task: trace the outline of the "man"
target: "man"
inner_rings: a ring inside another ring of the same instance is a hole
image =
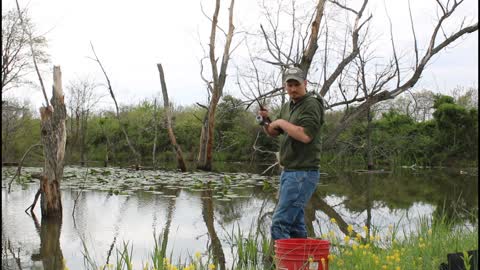
[[[280,165],[284,168],[280,178],[280,196],[272,219],[271,234],[272,240],[291,238],[307,238],[307,233],[304,218],[304,207],[312,195],[319,181],[320,128],[323,123],[323,115],[324,111],[323,100],[319,95],[313,92],[307,92],[306,87],[307,83],[305,74],[300,68],[294,67],[286,70],[283,79],[285,88],[291,100],[283,105],[277,119],[269,124],[264,125],[264,132],[273,137],[280,136]],[[259,113],[265,120],[268,116],[268,110],[261,110]]]

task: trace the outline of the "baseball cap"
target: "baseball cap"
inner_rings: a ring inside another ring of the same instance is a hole
[[[301,83],[305,80],[305,75],[303,71],[300,68],[296,67],[292,67],[287,69],[286,69],[284,73],[284,77],[283,81],[284,83],[288,81],[289,80],[295,80]]]

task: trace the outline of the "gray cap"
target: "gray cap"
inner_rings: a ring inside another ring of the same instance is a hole
[[[284,73],[283,80],[284,83],[288,81],[289,80],[295,80],[301,83],[303,83],[305,79],[305,75],[303,71],[300,68],[296,67],[290,67],[292,68],[288,68]]]

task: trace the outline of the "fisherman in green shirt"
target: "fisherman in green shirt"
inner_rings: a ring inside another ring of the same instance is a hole
[[[291,238],[307,238],[307,233],[304,218],[304,207],[311,197],[319,181],[320,175],[319,169],[320,157],[320,128],[323,123],[324,109],[323,98],[314,92],[307,92],[306,87],[307,83],[305,74],[298,66],[286,70],[283,77],[284,86],[291,100],[283,105],[276,120],[264,125],[264,132],[273,137],[280,136],[280,164],[283,168],[280,178],[280,196],[272,219],[271,234],[272,240]],[[262,110],[258,113],[266,120],[268,116],[268,110]]]

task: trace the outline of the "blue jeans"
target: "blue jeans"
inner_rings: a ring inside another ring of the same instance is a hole
[[[280,196],[272,219],[271,234],[272,240],[291,238],[307,238],[307,233],[304,218],[304,207],[311,197],[319,181],[320,175],[319,171],[283,171],[280,178]]]

